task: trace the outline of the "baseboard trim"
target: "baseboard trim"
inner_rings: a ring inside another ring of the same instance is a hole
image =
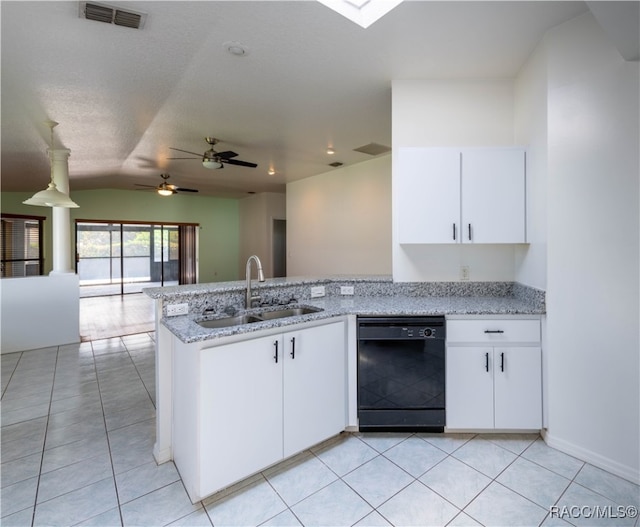
[[[546,430],[543,429],[542,436],[546,444],[553,448],[607,471],[631,482],[640,485],[640,471],[636,470],[602,455],[553,435]]]
[[[158,465],[165,463],[172,460],[172,453],[171,448],[160,449],[156,443],[153,450],[153,455],[155,460]]]

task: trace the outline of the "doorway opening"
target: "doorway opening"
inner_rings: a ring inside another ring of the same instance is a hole
[[[273,219],[272,230],[272,244],[273,266],[273,277],[287,277],[286,258],[286,220],[280,219]]]

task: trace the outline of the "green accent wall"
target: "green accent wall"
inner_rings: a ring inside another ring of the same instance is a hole
[[[87,220],[109,220],[119,222],[197,223],[200,227],[199,234],[199,282],[203,283],[234,280],[238,280],[239,258],[239,200],[204,196],[179,194],[168,197],[162,197],[153,192],[120,190],[97,190],[72,191],[71,196],[80,208],[70,209],[72,250],[75,250],[75,223],[76,219]],[[52,266],[52,216],[50,208],[25,205],[21,203],[34,193],[16,192],[1,192],[0,197],[0,210],[4,213],[21,214],[47,217],[44,224],[45,274],[50,273]]]

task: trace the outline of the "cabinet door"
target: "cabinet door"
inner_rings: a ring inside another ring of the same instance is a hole
[[[344,322],[340,322],[284,334],[284,457],[301,451],[330,437],[344,430],[346,425],[346,363]]]
[[[206,495],[254,473],[282,459],[282,402],[283,368],[282,337],[277,335],[272,337],[265,337],[212,348],[202,352],[201,375],[200,442],[199,449],[201,453],[201,496]],[[278,346],[278,361],[275,360],[275,342]]]
[[[423,243],[460,243],[460,151],[455,149],[419,148],[400,148],[394,178],[394,206],[396,210],[398,242],[402,244]]]
[[[448,346],[446,353],[446,424],[447,428],[470,429],[485,429],[494,427],[493,361],[493,349],[489,347],[474,347]]]
[[[477,150],[464,150],[462,154],[462,219],[463,243],[526,243],[525,230],[525,152],[521,149],[479,149]]]
[[[541,366],[541,349],[537,347],[511,347],[509,348],[495,348],[494,353],[495,371],[494,375],[495,391],[495,427],[501,429],[540,429],[542,425]]]

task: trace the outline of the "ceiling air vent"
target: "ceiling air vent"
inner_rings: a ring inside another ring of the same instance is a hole
[[[329,164],[329,166],[336,168],[344,165],[343,164],[342,162],[336,162],[338,161]]]
[[[379,155],[383,153],[390,152],[391,148],[387,146],[374,143],[370,143],[368,144],[354,149],[354,151],[364,153],[373,156]]]
[[[80,17],[95,21],[104,22],[120,26],[138,29],[142,29],[146,20],[147,14],[122,9],[112,6],[90,2],[80,2]]]

